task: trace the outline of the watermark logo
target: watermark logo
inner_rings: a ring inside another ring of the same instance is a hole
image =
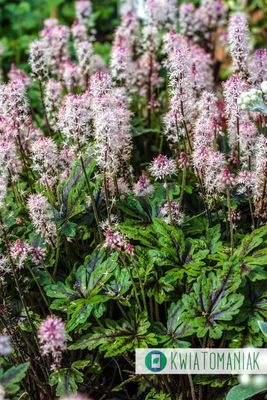
[[[267,374],[267,349],[248,348],[240,349],[191,349],[182,349],[178,348],[176,349],[136,349],[136,373],[139,374],[208,374],[216,375],[231,374],[247,374],[252,375]]]
[[[164,353],[160,351],[151,351],[146,355],[145,359],[145,363],[146,367],[149,371],[155,372],[159,372],[163,371],[166,366],[167,362],[167,359]]]

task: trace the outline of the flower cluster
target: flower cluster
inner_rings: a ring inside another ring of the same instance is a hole
[[[180,7],[179,22],[181,29],[181,33],[189,38],[194,42],[201,44],[205,48],[212,48],[212,40],[213,32],[216,32],[218,28],[224,25],[226,13],[226,8],[221,0],[201,0],[200,8],[196,8],[192,3],[183,3]]]
[[[253,85],[259,88],[262,82],[267,80],[267,49],[257,49],[251,57],[249,61],[248,68],[249,69],[250,81]]]
[[[54,219],[54,215],[52,207],[46,198],[43,194],[31,194],[28,199],[28,203],[27,203],[30,215],[30,218],[37,233],[40,233],[44,235],[46,242],[54,244],[54,239],[56,235],[56,227]]]
[[[183,224],[184,220],[184,214],[181,210],[181,207],[179,203],[175,201],[169,201],[164,204],[164,205],[160,207],[159,212],[159,216],[168,224],[173,224],[179,226]]]
[[[29,259],[31,259],[34,265],[38,266],[43,260],[45,256],[45,249],[44,249],[40,247],[34,247],[31,245],[19,239],[18,239],[11,245],[10,250],[10,255],[12,259],[12,260],[18,269],[20,269],[24,267],[25,262]]]
[[[229,30],[228,34],[229,40],[230,50],[233,61],[233,67],[235,72],[239,72],[246,73],[247,71],[247,66],[249,50],[248,44],[249,36],[248,34],[249,32],[246,14],[233,14],[230,19],[229,26]]]
[[[138,181],[134,186],[134,194],[138,197],[143,197],[153,193],[154,192],[154,188],[148,176],[145,171],[142,171],[142,173]]]
[[[107,177],[111,178],[116,175],[124,177],[127,170],[132,147],[130,133],[130,120],[131,114],[128,108],[127,99],[125,92],[115,87],[109,74],[101,72],[94,74],[91,83],[92,95],[91,102],[94,130],[94,136],[95,140],[98,166],[104,171]]]
[[[91,130],[90,123],[92,119],[92,115],[89,104],[89,100],[86,94],[79,95],[77,94],[69,94],[65,96],[61,107],[58,114],[58,125],[61,131],[64,136],[66,145],[72,144],[79,150],[87,143],[89,135],[92,133]]]
[[[60,319],[52,315],[47,317],[41,324],[38,331],[38,337],[42,352],[45,355],[50,355],[52,358],[54,363],[53,367],[58,367],[62,356],[62,352],[66,350],[67,346],[66,339],[66,334],[64,324]]]
[[[44,102],[47,116],[51,125],[52,126],[56,126],[58,123],[57,115],[60,108],[62,102],[63,92],[63,88],[61,82],[54,80],[51,79],[47,81],[45,88],[45,93]]]
[[[173,159],[169,159],[164,155],[159,155],[158,157],[153,160],[150,166],[150,172],[156,179],[157,180],[163,180],[167,178],[169,176],[175,175],[177,172],[177,168],[176,163]]]
[[[114,250],[123,251],[133,257],[134,255],[134,246],[130,244],[127,240],[125,236],[118,231],[107,227],[105,230],[105,240],[104,247],[107,248]]]

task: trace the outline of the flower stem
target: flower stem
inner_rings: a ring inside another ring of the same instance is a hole
[[[186,166],[184,166],[183,171],[182,183],[180,196],[179,203],[179,208],[181,209],[182,204],[183,200],[185,187],[186,181],[186,173],[187,171]]]
[[[129,267],[125,261],[122,254],[121,253],[121,257],[120,257],[124,266],[127,270],[130,276],[132,282],[133,288],[135,295],[138,307],[141,313],[142,309],[141,304],[139,298],[137,288],[135,283],[134,280],[131,269]]]
[[[229,189],[227,189],[227,200],[228,214],[230,226],[230,234],[231,250],[231,254],[233,254],[234,244],[233,224],[232,218],[231,207],[231,202]]]
[[[99,218],[95,201],[92,189],[91,188],[90,182],[87,174],[83,158],[84,157],[80,156],[80,159],[82,167],[86,182],[87,186],[87,187],[91,201],[94,215],[96,222],[100,238],[102,238],[102,233],[100,227],[100,222]]]
[[[45,121],[48,129],[49,135],[50,137],[51,135],[51,131],[52,131],[50,126],[46,110],[44,99],[44,95],[42,83],[39,79],[38,81],[39,87],[41,100],[44,112]]]

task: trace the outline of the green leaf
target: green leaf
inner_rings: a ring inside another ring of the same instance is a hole
[[[182,302],[186,312],[182,315],[182,319],[192,327],[195,329],[198,336],[203,337],[208,331],[210,336],[210,337],[216,339],[221,337],[223,332],[223,326],[222,321],[231,321],[234,315],[238,313],[244,299],[243,295],[238,293],[234,293],[235,287],[232,283],[231,274],[230,270],[227,276],[222,277],[211,272],[208,276],[202,274],[193,286],[193,291],[189,294],[184,294],[182,297]]]
[[[72,314],[70,321],[68,322],[66,326],[66,330],[69,332],[75,329],[77,326],[82,324],[86,322],[91,313],[93,309],[93,306],[85,303],[85,300],[80,300],[79,303],[72,306],[75,310]]]
[[[25,376],[29,366],[29,363],[25,363],[15,366],[14,366],[9,369],[5,372],[0,371],[0,384],[3,385],[7,394],[15,394],[20,388],[19,384],[21,381]]]
[[[71,394],[76,392],[78,388],[77,382],[78,383],[82,383],[83,381],[83,373],[79,371],[75,368],[64,368],[59,370],[52,373],[49,380],[50,385],[56,385],[56,395],[58,396],[62,396]]]
[[[76,223],[68,221],[69,222],[64,223],[62,227],[61,228],[61,234],[66,237],[75,237],[77,228],[79,226]]]
[[[80,360],[73,362],[71,366],[73,368],[75,368],[79,370],[79,369],[83,369],[88,365],[89,365],[91,361],[89,360]]]
[[[258,321],[258,324],[260,329],[263,334],[267,337],[267,323],[263,321]]]
[[[237,385],[230,390],[227,395],[226,400],[244,400],[249,399],[257,394],[262,393],[267,391],[267,387],[259,389],[260,388],[245,387],[241,385]]]
[[[69,347],[70,350],[83,349],[87,348],[89,351],[99,347],[100,351],[105,352],[105,357],[113,357],[122,354],[126,351],[132,351],[136,348],[141,347],[146,347],[156,345],[157,341],[154,334],[148,331],[150,324],[146,313],[143,312],[136,317],[136,320],[132,320],[131,322],[125,321],[120,321],[106,320],[106,327],[99,327],[94,329],[94,333],[87,334]]]

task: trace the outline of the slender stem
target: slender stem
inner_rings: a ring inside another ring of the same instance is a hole
[[[191,374],[188,374],[188,377],[190,386],[191,396],[192,400],[196,400],[196,397],[194,385],[193,381],[192,376]]]
[[[129,319],[126,313],[123,308],[123,307],[118,300],[117,304],[119,309],[126,320],[128,320]]]
[[[238,155],[237,160],[238,158],[237,166],[239,170],[240,166],[240,122],[238,116],[236,121],[237,127],[237,151]]]
[[[264,209],[265,198],[266,194],[267,184],[267,165],[266,163],[265,180],[264,178],[263,191],[261,201],[261,206],[260,213],[261,215]]]
[[[166,189],[166,194],[168,206],[168,210],[169,214],[170,222],[171,225],[175,225],[174,224],[172,216],[172,211],[171,202],[168,189],[168,184],[166,180],[164,181],[164,185]]]
[[[87,187],[91,201],[94,215],[97,225],[97,226],[99,233],[101,239],[102,237],[102,233],[100,227],[100,222],[97,210],[96,204],[93,193],[88,176],[86,170],[83,158],[84,157],[80,156],[80,159],[82,167],[86,182],[87,186]]]
[[[139,281],[142,297],[144,307],[146,312],[148,312],[147,304],[146,299],[144,288],[144,287],[141,277],[139,273],[139,269],[137,264],[134,261],[133,264],[135,267]]]
[[[136,285],[134,281],[134,280],[131,269],[129,267],[125,261],[123,257],[123,255],[121,252],[120,256],[122,257],[120,257],[122,261],[124,266],[127,270],[130,276],[132,282],[133,288],[135,295],[138,307],[141,312],[142,310],[141,304],[140,302]]]
[[[149,66],[148,85],[148,90],[147,94],[148,100],[148,108],[147,106],[148,112],[148,127],[150,128],[152,124],[152,107],[151,109],[152,103],[152,84],[151,79],[153,71],[153,62],[152,55],[150,52],[149,59]]]
[[[104,185],[105,201],[106,206],[108,221],[109,225],[111,225],[111,219],[109,203],[109,197],[107,181],[106,172],[104,172]]]
[[[187,126],[185,118],[184,107],[182,99],[180,103],[182,118],[183,116],[183,123],[186,135],[187,140],[190,150],[191,154],[193,150],[193,149],[190,138],[190,134],[188,129]],[[181,89],[180,90],[181,92]]]
[[[248,199],[250,211],[252,223],[252,229],[256,228],[255,227],[255,222],[253,209],[252,202],[250,198],[250,196]]]
[[[39,79],[38,81],[39,87],[41,100],[44,112],[45,121],[48,129],[49,135],[50,136],[51,136],[51,132],[52,130],[50,126],[46,110],[44,99],[44,95],[42,83]]]
[[[183,200],[185,187],[186,181],[186,173],[187,171],[186,166],[184,166],[183,171],[182,183],[180,196],[179,205],[180,210],[182,205]]]
[[[227,189],[227,200],[228,214],[230,226],[230,234],[231,250],[231,254],[233,253],[234,245],[234,240],[233,227],[233,223],[231,209],[231,202],[229,189]]]
[[[50,313],[50,310],[48,302],[46,297],[43,291],[43,290],[40,285],[37,278],[36,277],[31,267],[27,265],[27,267],[31,274],[33,278],[33,279],[37,286],[44,301]]]

